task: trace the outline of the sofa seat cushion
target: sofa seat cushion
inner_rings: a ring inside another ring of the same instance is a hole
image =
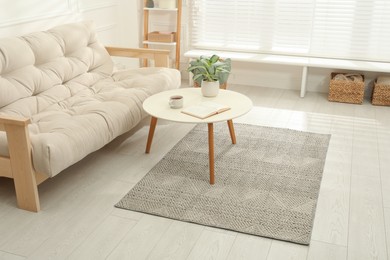
[[[92,24],[85,22],[56,27],[46,32],[40,32],[20,37],[0,39],[0,115],[19,116],[32,119],[29,127],[32,149],[32,159],[35,170],[51,177],[105,145],[116,137],[130,130],[145,116],[141,103],[152,94],[180,86],[180,74],[178,70],[166,68],[144,68],[118,71],[114,71],[113,62],[104,47],[98,42]],[[0,132],[0,156],[9,156],[5,132]]]
[[[112,76],[98,82],[91,87],[81,90],[68,98],[52,105],[32,116],[29,129],[32,146],[32,156],[35,170],[52,177],[92,152],[98,150],[116,137],[130,130],[146,116],[142,106],[143,101],[151,95],[161,91],[179,87],[180,83],[180,74],[177,70],[165,68],[142,68],[116,72]],[[20,115],[19,111],[24,111],[25,103],[21,102],[16,105],[10,105],[1,112],[11,115]],[[8,155],[5,137],[3,135],[0,153],[4,155]]]

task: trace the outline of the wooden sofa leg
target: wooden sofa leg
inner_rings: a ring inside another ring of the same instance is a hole
[[[32,165],[31,146],[27,126],[13,125],[7,125],[6,128],[10,160],[16,193],[18,207],[25,210],[36,212],[40,211],[40,206],[36,179],[34,170]]]

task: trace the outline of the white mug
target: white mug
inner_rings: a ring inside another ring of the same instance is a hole
[[[179,95],[173,95],[175,96],[171,96],[169,102],[170,107],[174,109],[182,108],[183,106],[183,96]]]

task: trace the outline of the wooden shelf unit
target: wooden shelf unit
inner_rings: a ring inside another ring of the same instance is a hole
[[[180,62],[180,51],[181,29],[182,4],[182,0],[177,0],[177,8],[168,9],[162,8],[150,8],[146,7],[147,0],[143,0],[143,30],[144,28],[143,37],[143,47],[148,49],[150,45],[154,45],[173,46],[175,47],[175,68],[179,70]],[[150,12],[176,12],[176,42],[156,42],[148,41],[149,25]],[[148,65],[145,59],[142,66],[147,67]]]

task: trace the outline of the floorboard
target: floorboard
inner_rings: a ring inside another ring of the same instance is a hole
[[[144,154],[149,123],[149,117],[141,122],[137,127],[53,178],[39,186],[42,204],[42,212],[30,213],[16,208],[13,181],[0,177],[0,260],[45,259],[214,259],[275,260],[279,259],[316,260],[350,260],[389,259],[390,233],[390,107],[372,106],[368,100],[359,105],[328,102],[326,94],[308,92],[305,98],[299,98],[299,91],[235,85],[230,85],[230,89],[244,93],[252,99],[254,107],[249,113],[235,120],[236,122],[332,134],[319,195],[310,247],[208,227],[115,208],[115,204],[182,138],[191,130],[194,125],[173,123],[162,120],[158,122],[150,154]]]

